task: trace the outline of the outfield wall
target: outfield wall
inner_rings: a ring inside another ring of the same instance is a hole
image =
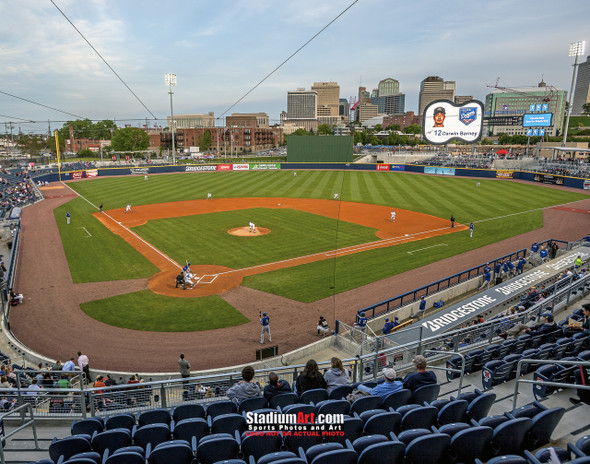
[[[511,179],[590,190],[590,179],[507,169],[500,170],[446,167],[408,164],[385,164],[381,163],[373,164],[339,163],[295,163],[291,162],[275,163],[263,162],[265,163],[229,163],[207,164],[192,164],[140,167],[124,167],[93,169],[61,172],[61,180],[73,180],[93,177],[159,174],[181,172],[251,171],[306,170],[336,170],[394,172],[408,172],[433,175],[486,178]],[[34,177],[35,180],[54,182],[60,180],[58,172]]]

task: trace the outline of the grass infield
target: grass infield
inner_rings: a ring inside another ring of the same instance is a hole
[[[480,179],[481,188],[476,188],[476,179],[394,173],[347,171],[299,171],[297,178],[289,172],[237,172],[225,173],[207,172],[149,176],[147,183],[142,176],[98,178],[68,184],[94,204],[104,203],[104,209],[121,208],[128,203],[136,205],[205,198],[209,191],[215,197],[278,197],[330,199],[336,191],[343,200],[375,204],[416,211],[444,218],[454,215],[458,223],[475,222],[475,234],[470,240],[467,233],[457,233],[360,253],[247,277],[242,285],[305,302],[310,302],[338,293],[541,227],[543,219],[541,208],[587,198],[586,193],[576,193],[529,184],[491,179]],[[233,241],[241,238],[228,235],[227,229],[248,223],[248,210],[155,221],[134,229],[156,247],[168,251],[179,263],[194,255],[193,264],[217,264],[237,268],[254,263],[274,261],[323,249],[374,240],[374,231],[357,225],[340,223],[337,236],[333,220],[297,211],[261,211],[273,225],[271,234],[248,241],[248,247],[240,252],[240,256],[232,256]],[[90,214],[96,210],[82,199],[77,199],[57,209],[55,213],[74,282],[81,282],[146,277],[156,272],[155,268],[125,242],[107,230]],[[160,296],[148,292],[152,298],[141,296],[147,311],[161,305]],[[94,315],[105,322],[126,327],[122,321],[116,322],[95,308]],[[208,298],[197,298],[190,303],[205,310],[210,303]],[[72,225],[65,227],[65,212],[68,208],[72,214]],[[446,245],[411,254],[407,252],[443,243]],[[93,238],[87,238],[79,226],[86,227]],[[108,299],[93,303],[109,306]],[[302,221],[306,227],[294,227]]]

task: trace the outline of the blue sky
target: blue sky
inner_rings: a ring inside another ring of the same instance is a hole
[[[315,81],[337,81],[344,99],[357,94],[359,83],[371,91],[382,78],[391,77],[400,80],[400,90],[406,94],[406,110],[417,110],[420,81],[430,74],[457,81],[457,93],[483,99],[499,76],[501,85],[508,87],[535,85],[543,78],[548,84],[570,91],[573,59],[568,57],[569,42],[590,39],[590,0],[567,0],[561,3],[545,0],[448,1],[415,0],[409,3],[392,0],[359,0],[351,9],[233,109],[229,112],[267,112],[277,122],[281,111],[286,109],[286,92],[301,87],[309,88]],[[254,85],[344,9],[352,0],[311,1],[229,0],[208,1],[53,0],[102,55],[163,125],[170,109],[164,73],[175,73],[179,82],[174,91],[174,113],[198,113],[214,111],[217,118]],[[49,0],[14,1],[5,0],[0,3],[0,91],[92,119],[140,119],[152,116],[95,54]],[[0,94],[0,123],[12,120],[23,132],[46,131],[48,119],[56,129],[70,116]],[[46,121],[39,124],[24,124],[15,118]],[[0,132],[5,133],[5,124],[0,124]]]

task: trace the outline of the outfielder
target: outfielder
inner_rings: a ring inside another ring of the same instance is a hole
[[[339,200],[339,195],[338,193],[334,193],[334,195],[333,199],[335,200]]]
[[[213,199],[212,198],[212,193],[210,192],[208,192],[207,196],[207,200]]]
[[[473,234],[474,228],[474,224],[475,223],[471,222],[469,228],[469,235],[471,239]]]
[[[66,213],[66,223],[69,224],[70,224],[70,213],[68,210]]]

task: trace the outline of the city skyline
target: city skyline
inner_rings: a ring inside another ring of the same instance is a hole
[[[50,2],[35,2],[34,8],[24,8],[14,1],[0,4],[2,40],[0,47],[0,110],[0,122],[13,121],[24,132],[46,132],[49,119],[53,130],[74,117],[11,97],[7,93],[90,119],[113,119],[122,125],[127,120],[148,120],[149,124],[165,125],[170,112],[168,89],[164,83],[164,73],[176,73],[179,82],[174,89],[174,112],[179,114],[215,112],[215,118],[233,113],[267,112],[271,124],[278,123],[280,113],[287,110],[287,92],[302,88],[311,89],[314,82],[338,82],[341,98],[357,97],[359,84],[371,92],[384,78],[399,80],[399,91],[405,94],[405,110],[417,112],[420,82],[431,74],[456,83],[456,95],[472,95],[483,102],[499,77],[499,85],[511,88],[536,85],[539,81],[570,91],[573,59],[568,56],[569,42],[590,39],[587,26],[590,4],[585,0],[572,0],[565,9],[556,9],[549,0],[512,2],[506,0],[485,4],[450,1],[434,4],[422,0],[408,5],[374,0],[360,0],[261,85],[230,110],[230,106],[353,2],[336,0],[319,4],[306,0],[281,4],[265,0],[245,4],[227,1],[181,2],[134,2],[54,0],[57,5],[137,95],[141,103],[124,86]],[[30,125],[21,120],[43,121]]]

